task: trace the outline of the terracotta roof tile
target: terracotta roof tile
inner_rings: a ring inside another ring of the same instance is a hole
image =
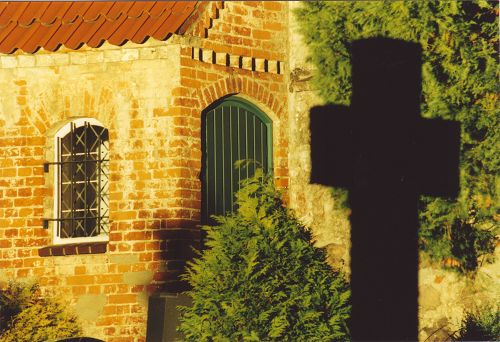
[[[85,44],[91,47],[97,47],[105,41],[115,45],[120,45],[127,41],[142,43],[149,37],[164,41],[170,34],[177,32],[181,25],[193,14],[197,7],[197,2],[189,1],[73,1],[43,1],[41,2],[0,2],[0,53],[13,53],[17,48],[31,54],[41,47],[47,50],[54,51],[62,45],[72,49],[77,49]]]

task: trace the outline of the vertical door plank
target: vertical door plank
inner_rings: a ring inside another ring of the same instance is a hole
[[[241,104],[237,101],[231,100],[223,102],[213,109],[206,112],[204,119],[204,138],[203,193],[202,218],[204,224],[215,224],[210,218],[211,215],[223,215],[237,209],[235,203],[235,193],[239,190],[241,181],[253,175],[258,166],[268,172],[272,167],[270,161],[272,157],[271,155],[270,122],[264,114],[246,104]],[[239,168],[234,168],[237,160],[246,160]]]

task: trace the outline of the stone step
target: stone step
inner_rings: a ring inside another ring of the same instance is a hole
[[[191,305],[191,298],[184,294],[166,293],[160,293],[149,298],[146,342],[170,342],[182,340],[182,336],[175,330],[179,323],[179,313],[177,306],[182,305],[187,306]]]

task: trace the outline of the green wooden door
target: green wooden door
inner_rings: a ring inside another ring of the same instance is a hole
[[[202,190],[202,224],[214,224],[211,215],[222,215],[235,209],[235,199],[234,195],[239,188],[240,181],[253,175],[256,167],[260,167],[269,173],[272,169],[272,122],[264,113],[247,101],[236,97],[231,97],[209,108],[204,112],[202,126],[203,155]],[[234,163],[239,160],[251,161],[246,166],[235,168]]]

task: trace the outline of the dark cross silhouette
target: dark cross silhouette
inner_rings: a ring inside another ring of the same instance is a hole
[[[417,340],[418,320],[418,194],[454,197],[458,191],[458,168],[460,127],[457,122],[420,119],[421,77],[421,49],[418,44],[383,38],[357,40],[352,45],[352,98],[350,107],[331,105],[311,108],[311,149],[312,167],[311,182],[348,189],[351,214],[351,274],[352,298],[351,335],[353,340]]]

